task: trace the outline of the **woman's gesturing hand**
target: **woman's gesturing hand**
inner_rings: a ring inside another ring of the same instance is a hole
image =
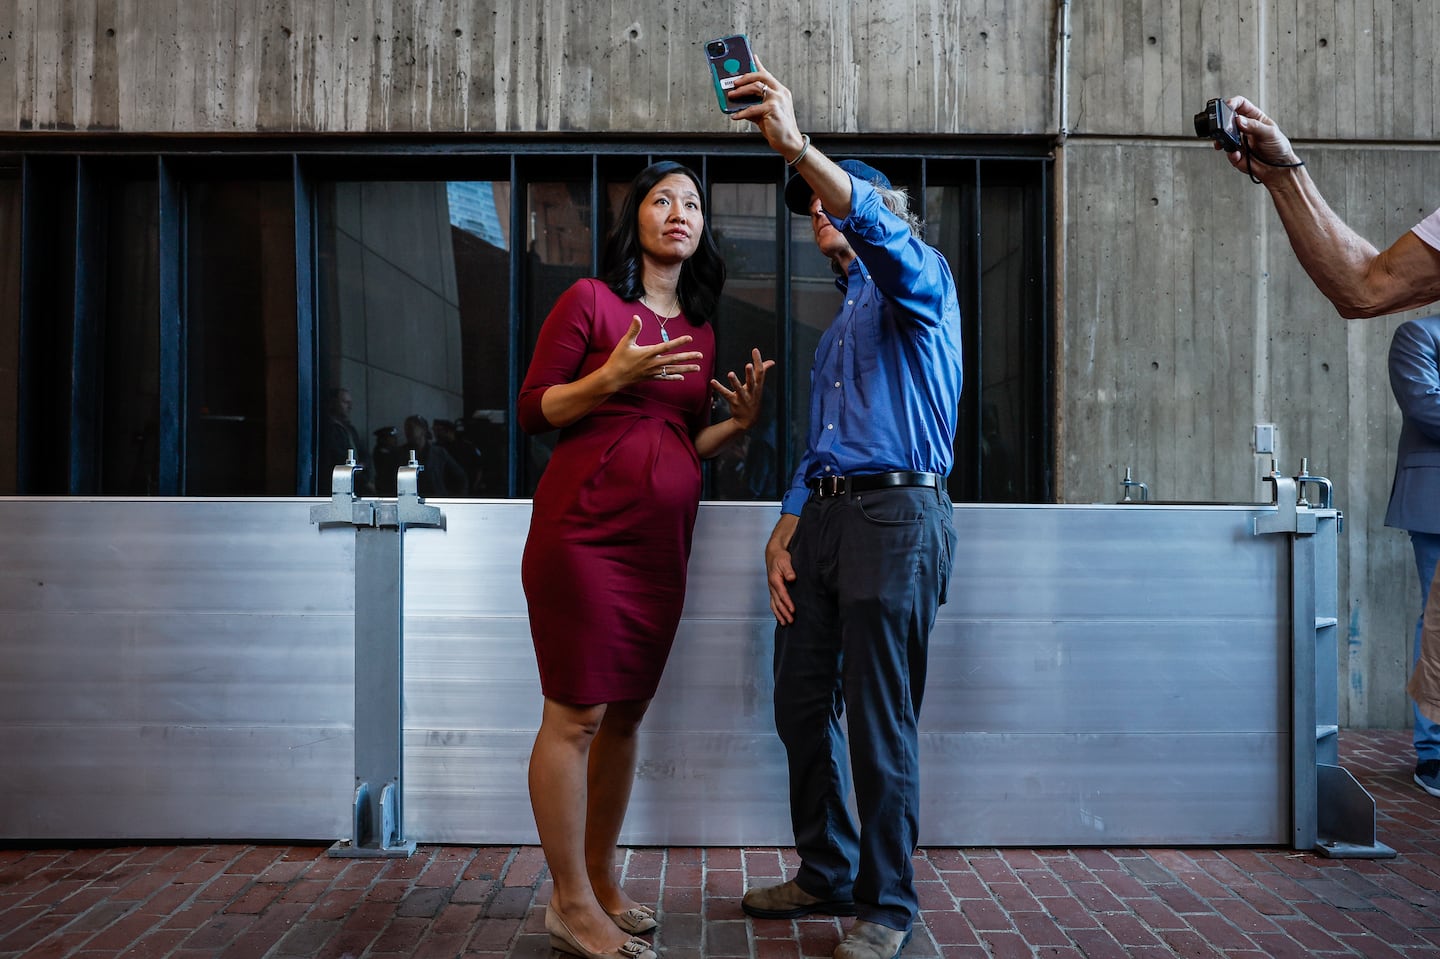
[[[641,317],[634,315],[629,329],[616,346],[606,364],[618,382],[618,388],[646,380],[681,380],[686,373],[698,372],[701,368],[698,362],[704,355],[697,351],[676,351],[692,342],[693,337],[689,335],[678,336],[666,342],[645,346],[638,345],[637,338],[643,327]]]
[[[745,378],[743,383],[733,370],[727,374],[732,388],[728,388],[717,379],[710,380],[712,388],[727,401],[732,417],[741,429],[748,430],[755,425],[761,413],[765,375],[768,370],[775,365],[775,360],[763,360],[759,349],[752,350],[752,359],[745,367]]]

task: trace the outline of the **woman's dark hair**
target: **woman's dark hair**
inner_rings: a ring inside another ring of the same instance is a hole
[[[632,181],[613,230],[607,240],[602,259],[601,278],[615,294],[627,301],[636,301],[646,292],[642,283],[642,251],[637,226],[640,205],[658,182],[673,174],[684,175],[693,181],[701,198],[702,215],[705,211],[704,193],[699,177],[687,167],[674,161],[660,161],[645,168]],[[726,277],[725,263],[711,232],[707,214],[695,253],[682,264],[677,294],[681,309],[693,320],[712,322]]]

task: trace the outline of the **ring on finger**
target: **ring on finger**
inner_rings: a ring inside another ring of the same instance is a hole
[[[762,100],[768,98],[769,88],[767,84],[762,81],[759,85],[761,90]]]
[[[668,378],[669,375],[668,366],[662,366],[661,374],[662,378]]]

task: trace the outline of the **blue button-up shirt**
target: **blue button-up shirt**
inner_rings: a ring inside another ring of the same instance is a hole
[[[844,304],[817,346],[812,370],[807,446],[782,502],[782,513],[799,514],[810,492],[805,483],[820,477],[908,470],[948,474],[953,464],[953,447],[962,379],[960,314],[955,283],[943,255],[911,234],[905,222],[886,208],[872,185],[852,177],[851,214],[844,220],[830,220],[845,236],[857,256],[838,285],[844,294]]]

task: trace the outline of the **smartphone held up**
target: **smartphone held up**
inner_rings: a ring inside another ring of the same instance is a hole
[[[754,61],[747,37],[741,33],[706,41],[704,47],[720,109],[727,114],[733,113],[762,101],[762,97],[750,95],[732,99],[726,95],[734,87],[736,78],[754,70]]]

